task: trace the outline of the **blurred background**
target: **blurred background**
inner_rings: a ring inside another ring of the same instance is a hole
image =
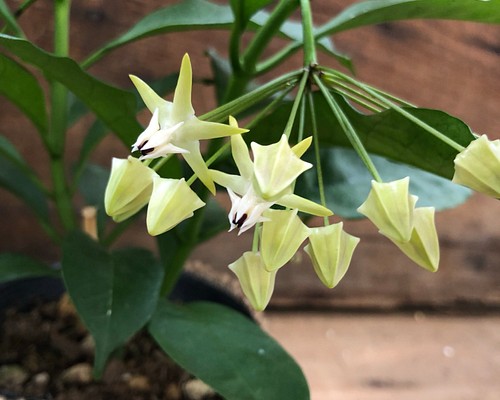
[[[458,381],[471,380],[470,391],[454,392],[449,381],[446,386],[450,391],[417,392],[411,376],[397,377],[397,357],[384,366],[390,379],[369,374],[362,381],[350,378],[363,373],[358,363],[351,364],[347,387],[359,387],[340,399],[428,398],[443,399],[448,398],[485,399],[500,391],[494,376],[500,374],[500,261],[500,202],[475,194],[467,203],[455,209],[438,213],[436,222],[441,241],[441,262],[439,271],[433,274],[417,267],[367,221],[345,221],[344,230],[361,238],[346,278],[333,290],[325,289],[316,277],[307,257],[299,257],[279,272],[267,322],[270,331],[298,357],[312,383],[314,399],[336,398],[330,388],[339,386],[333,377],[344,367],[339,364],[325,376],[310,378],[321,363],[321,354],[311,355],[313,350],[320,351],[320,344],[335,337],[354,348],[364,348],[365,364],[373,368],[387,353],[376,353],[387,345],[397,355],[397,346],[414,351],[417,344],[432,354],[432,340],[445,334],[463,332],[462,340],[473,340],[463,347],[473,352],[460,354],[465,358],[477,356],[483,364],[474,365],[491,374],[491,379],[477,380],[465,370],[455,377]],[[352,57],[358,78],[422,107],[441,109],[463,120],[478,134],[488,134],[490,139],[500,138],[500,27],[475,23],[440,21],[405,21],[357,29],[336,35],[333,39],[337,48]],[[91,68],[89,72],[121,87],[132,88],[127,74],[132,73],[148,81],[176,71],[185,52],[191,56],[196,84],[192,101],[199,115],[215,106],[213,89],[203,83],[212,76],[206,50],[213,49],[225,56],[228,38],[227,32],[204,31],[171,34],[142,40],[110,53]],[[71,42],[71,57],[82,61],[96,48],[127,30],[138,20],[153,10],[176,2],[161,0],[130,0],[122,3],[100,0],[73,0]],[[57,261],[59,256],[28,210],[6,191],[0,191],[0,251],[24,252],[49,262]],[[41,177],[48,179],[49,173],[43,153],[37,151],[41,143],[34,129],[9,102],[0,97],[0,132],[11,140],[30,163],[35,163]],[[251,246],[251,234],[238,236],[223,234],[201,246],[193,255],[192,261],[201,261],[214,274],[225,274],[226,266]],[[52,25],[52,1],[42,0],[35,3],[20,20],[28,36],[43,48],[51,51]],[[314,0],[312,6],[316,25],[325,22],[354,1]],[[110,135],[105,139],[93,160],[103,166],[110,166],[112,156],[125,157],[128,151]],[[74,155],[92,121],[86,118],[69,131],[68,158]],[[153,247],[154,242],[146,233],[143,220],[119,243]],[[445,361],[455,356],[456,347],[444,343],[437,346],[438,358],[430,363]],[[335,348],[327,356],[353,360],[353,352],[341,353],[346,348]],[[290,70],[301,65],[300,53],[285,66]],[[334,60],[320,55],[321,63],[342,69]],[[456,376],[445,367],[442,378]],[[16,9],[22,1],[10,0],[8,4]],[[423,329],[421,336],[405,336],[405,332],[419,332]],[[476,391],[478,382],[485,385],[483,391]],[[421,395],[403,397],[405,391]],[[422,379],[416,383],[424,385],[430,380]],[[486,347],[473,351],[475,344]],[[425,371],[427,363],[422,363],[420,372]],[[140,117],[144,124],[149,118],[145,115]],[[395,398],[386,393],[400,393]],[[305,341],[310,348],[301,349]],[[474,316],[471,322],[464,315]]]

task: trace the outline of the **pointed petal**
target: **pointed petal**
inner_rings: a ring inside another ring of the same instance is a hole
[[[304,139],[300,142],[294,146],[292,147],[292,151],[300,158],[307,150],[310,146],[312,142],[312,136],[309,137]]]
[[[156,133],[160,130],[159,121],[159,111],[157,107],[153,113],[152,117],[147,127],[138,137],[136,141],[132,146],[131,152],[137,151],[145,145],[153,136]]]
[[[300,211],[308,213],[312,215],[319,216],[329,216],[334,215],[332,211],[325,207],[312,201],[294,194],[289,194],[281,197],[277,200],[277,204],[279,204],[283,206],[291,209],[296,208]]]
[[[216,170],[209,169],[210,176],[216,183],[231,190],[241,196],[248,190],[250,183],[241,177],[242,176],[229,174]]]
[[[279,269],[289,261],[297,251],[302,243],[310,235],[310,230],[300,219],[297,215],[298,210],[274,210],[270,209],[263,214],[269,221],[263,223],[262,229],[261,252],[265,267],[269,271],[273,271]]]
[[[306,170],[312,167],[312,164],[302,161],[290,148],[286,135],[282,135],[281,140],[277,143],[271,145],[263,146],[253,142],[251,145],[254,156],[254,174],[259,191],[264,199],[269,199],[279,194],[288,188],[297,178],[301,174]]]
[[[208,169],[203,159],[200,151],[199,142],[195,141],[190,141],[192,142],[180,143],[178,144],[190,152],[183,155],[185,160],[203,184],[208,188],[211,193],[215,195],[215,185],[212,179]]]
[[[245,252],[238,260],[228,266],[230,270],[235,273],[240,283],[243,292],[253,308],[257,311],[261,311],[265,309],[270,300],[274,289],[276,272],[268,272],[264,267],[260,254],[253,252]]]
[[[229,136],[243,133],[248,131],[248,130],[224,124],[204,121],[202,121],[195,117],[190,117],[186,122],[180,134],[183,140],[203,140]]]
[[[246,143],[241,135],[232,135],[231,138],[231,149],[234,161],[239,171],[241,176],[246,180],[251,181],[253,174],[253,163],[250,157],[248,148]]]
[[[206,205],[187,184],[183,177],[181,180],[162,178],[158,176],[153,179],[153,190],[148,208],[146,221],[149,234],[155,236],[170,230],[184,220],[192,216],[194,211]]]
[[[169,118],[169,115],[171,111],[172,103],[167,101],[162,98],[150,87],[146,83],[136,76],[130,74],[129,76],[139,93],[146,106],[153,114],[157,108],[159,111],[159,118],[160,124],[165,120]]]
[[[191,101],[192,83],[192,70],[189,56],[186,52],[182,60],[179,76],[173,99],[172,118],[175,122],[186,120],[195,114]]]

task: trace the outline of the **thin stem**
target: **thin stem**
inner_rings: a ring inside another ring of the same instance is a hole
[[[336,91],[347,97],[358,104],[375,113],[380,112],[388,108],[380,102],[367,95],[363,92],[361,92],[342,82],[329,75],[325,75],[326,81],[332,85],[331,88]]]
[[[379,100],[385,105],[395,111],[422,128],[440,140],[459,152],[463,151],[464,147],[459,144],[434,128],[397,105],[366,85],[353,79],[346,75],[337,72],[337,74],[350,83],[356,86],[361,88],[371,95]]]
[[[67,125],[68,105],[67,99],[68,93],[67,88],[58,82],[54,81],[51,84],[51,124],[47,142],[50,155],[52,178],[54,189],[54,196],[60,218],[65,229],[73,229],[76,225],[75,218],[73,213],[70,195],[65,175],[63,158],[65,145],[65,138]],[[55,6],[54,53],[58,56],[67,56],[69,51],[69,21],[71,0],[56,0]]]
[[[306,100],[304,96],[302,98],[300,110],[299,119],[299,126],[297,142],[299,143],[303,140],[304,134],[305,120],[306,104]]]
[[[315,39],[313,29],[312,14],[309,0],[300,0],[301,12],[302,17],[303,39],[304,62],[304,66],[309,66],[313,65],[317,63]]]
[[[351,144],[365,165],[376,181],[383,182],[373,162],[347,117],[329,92],[328,89],[317,75],[313,75],[315,80],[330,108],[334,114]]]
[[[202,120],[214,122],[222,122],[226,120],[229,115],[235,115],[245,110],[286,87],[293,84],[302,72],[302,70],[297,70],[279,77],[261,86],[253,91],[243,95],[238,98],[227,103],[199,117]]]
[[[305,88],[308,81],[310,72],[309,68],[304,69],[302,77],[299,84],[297,93],[286,125],[283,133],[289,138],[291,133],[299,105],[302,99]]]
[[[255,74],[258,75],[263,74],[271,70],[281,63],[287,58],[293,54],[300,49],[300,46],[296,46],[294,41],[294,43],[288,45],[273,55],[259,63],[256,66]]]
[[[173,154],[168,154],[168,155],[159,160],[152,168],[153,170],[157,172],[162,166],[172,158]]]
[[[316,162],[316,168],[317,172],[320,201],[323,206],[327,207],[326,202],[326,198],[324,188],[324,184],[321,160],[319,140],[318,134],[317,123],[314,101],[313,97],[311,92],[309,90],[308,97],[309,101],[309,105],[311,116],[313,138],[315,158]],[[324,224],[325,226],[329,225],[329,220],[326,215],[324,218]]]
[[[297,7],[299,3],[295,0],[281,0],[280,2],[273,11],[266,22],[257,32],[248,46],[243,55],[242,60],[243,69],[248,75],[253,75],[255,70],[257,61],[268,44],[278,31],[283,23],[293,12]]]

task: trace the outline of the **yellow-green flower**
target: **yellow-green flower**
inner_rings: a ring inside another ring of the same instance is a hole
[[[304,249],[311,259],[314,269],[323,284],[329,288],[335,287],[346,273],[351,261],[354,250],[360,239],[347,233],[343,230],[343,222],[321,227],[312,228],[309,238],[309,242]]]
[[[453,182],[466,186],[478,192],[486,194],[495,198],[500,198],[500,139],[489,141],[486,135],[482,135],[477,139],[471,142],[466,149],[459,153],[454,160],[455,166],[455,173],[453,177]]]
[[[288,262],[295,254],[305,239],[309,236],[310,232],[309,228],[305,225],[297,215],[298,209],[290,210],[275,210],[269,209],[264,214],[266,220],[263,224],[260,250],[262,259],[265,267],[268,271],[274,271],[280,268]]]
[[[432,272],[437,271],[439,265],[440,253],[439,243],[434,220],[435,209],[432,207],[422,207],[414,209],[414,228],[412,232],[411,239],[407,242],[393,241],[408,257],[420,266]]]
[[[184,179],[170,179],[157,176],[153,181],[153,189],[147,212],[146,222],[148,231],[150,235],[155,236],[165,232],[171,229],[184,220],[193,216],[194,211],[206,205],[189,186]]]
[[[146,166],[136,158],[130,156],[126,159],[113,158],[110,177],[106,188],[104,201],[106,213],[113,218],[114,221],[120,222],[135,214],[143,208],[148,202],[152,192],[153,184],[153,180],[157,175],[154,171]]]
[[[238,134],[248,131],[237,127],[218,123],[202,121],[197,118],[191,103],[192,79],[192,71],[189,57],[186,53],[182,61],[179,77],[175,91],[173,102],[166,101],[159,96],[144,82],[136,76],[130,76],[144,102],[153,115],[148,127],[141,133],[132,147],[132,151],[139,151],[142,159],[162,157],[174,153],[181,153],[186,161],[198,177],[212,193],[215,193],[215,187],[201,154],[199,140],[210,139]]]
[[[270,272],[266,270],[260,253],[256,252],[246,252],[236,261],[228,266],[236,275],[239,281],[244,294],[252,306],[257,311],[261,311],[265,309],[269,302],[274,289],[275,281],[276,271]]]
[[[261,214],[275,204],[319,216],[328,216],[333,214],[329,209],[293,193],[293,189],[296,178],[312,165],[299,159],[311,144],[311,138],[305,139],[291,149],[284,134],[279,143],[263,146],[252,143],[252,147],[254,154],[254,161],[252,161],[247,147],[241,135],[232,135],[231,140],[231,146],[233,157],[241,175],[232,175],[216,170],[209,170],[214,181],[227,188],[232,204],[229,219],[232,229],[239,228],[241,233],[251,228],[258,222],[262,222],[266,220]]]
[[[380,233],[386,236],[392,240],[403,242],[409,241],[413,230],[413,213],[418,196],[409,195],[409,177],[386,183],[380,183],[372,180],[372,187],[366,200],[358,209],[359,212],[369,218],[377,227]]]

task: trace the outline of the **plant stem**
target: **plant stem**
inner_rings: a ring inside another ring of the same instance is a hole
[[[316,83],[320,89],[325,99],[338,121],[351,144],[365,165],[376,181],[383,182],[377,170],[363,144],[359,138],[355,130],[341,108],[329,92],[328,89],[317,75],[315,73],[314,78]]]
[[[300,0],[301,12],[302,17],[303,39],[304,62],[304,66],[306,67],[314,65],[317,63],[315,41],[313,29],[312,14],[309,0]]]
[[[319,140],[318,134],[317,123],[314,101],[313,97],[311,92],[309,91],[308,95],[309,105],[311,116],[312,128],[316,166],[318,180],[318,184],[320,200],[321,204],[325,207],[327,207],[326,202],[326,198],[324,188],[324,184],[321,160]],[[326,215],[324,218],[324,226],[329,225],[329,220]]]
[[[300,81],[298,89],[291,111],[286,125],[283,133],[289,138],[291,133],[297,112],[300,103],[302,99],[305,88],[308,81],[310,72],[309,68],[304,69],[302,77]]]
[[[47,142],[51,160],[51,167],[54,190],[54,196],[60,218],[64,228],[68,230],[73,229],[76,225],[69,192],[65,177],[64,164],[65,137],[67,125],[68,105],[67,100],[68,92],[65,86],[58,82],[52,80],[51,85],[51,123]],[[54,54],[58,56],[67,56],[69,51],[69,21],[71,0],[56,0],[54,4],[55,8]]]

